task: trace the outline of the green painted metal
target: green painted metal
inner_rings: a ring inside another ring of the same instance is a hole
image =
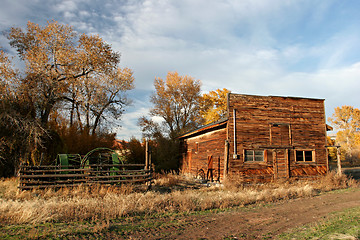
[[[112,155],[112,160],[113,164],[120,164],[120,160],[118,154],[114,153]]]
[[[87,153],[83,158],[81,162],[81,167],[85,167],[89,165],[91,160],[95,159],[97,165],[98,164],[123,164],[122,160],[119,156],[114,150],[107,148],[95,148]],[[105,155],[109,154],[111,154],[109,157]],[[117,169],[113,169],[115,170],[119,170],[118,167]]]
[[[68,158],[67,154],[58,154],[57,157],[57,164],[59,164],[60,165],[62,169],[67,169],[69,164],[68,162]]]
[[[120,165],[124,163],[122,157],[117,154],[114,150],[107,148],[97,148],[88,152],[83,158],[78,154],[57,154],[56,164],[62,169],[69,169],[69,171],[74,168],[89,168],[89,165],[96,165],[92,167],[97,171],[106,170],[110,170],[115,172],[110,172],[110,175],[117,175],[116,171],[120,170],[120,166],[108,166],[113,164],[116,165]],[[66,171],[62,174],[67,174],[70,173]]]
[[[81,156],[78,154],[58,154],[57,157],[56,162],[58,166],[60,166],[61,169],[70,169],[75,167],[80,167],[81,160]],[[67,172],[61,172],[61,174],[66,174],[71,173],[66,171]]]
[[[112,153],[112,160],[113,164],[120,164],[120,160],[118,154],[114,153]],[[119,169],[119,167],[112,167],[111,170],[116,171],[120,170]],[[116,175],[116,173],[114,172],[112,173],[110,174],[112,175]]]
[[[71,166],[80,166],[81,160],[81,156],[78,154],[58,154],[57,157],[57,161],[56,161],[58,165],[60,165],[62,169],[68,169],[70,165]]]

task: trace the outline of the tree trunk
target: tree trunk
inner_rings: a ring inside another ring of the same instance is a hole
[[[54,105],[55,104],[47,103],[45,109],[42,114],[41,117],[41,122],[42,126],[46,128],[47,126],[50,113]]]
[[[76,105],[76,109],[79,125],[80,131],[83,131],[83,126],[81,120],[81,116],[79,110],[78,105]]]
[[[103,114],[97,114],[96,117],[92,131],[92,135],[94,135],[98,126],[98,125],[100,121],[101,115]]]

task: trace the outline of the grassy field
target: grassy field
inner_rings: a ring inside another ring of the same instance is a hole
[[[235,179],[230,180],[221,186],[203,187],[190,180],[172,174],[159,177],[155,180],[155,184],[152,191],[137,190],[134,186],[108,187],[100,186],[80,187],[55,191],[51,189],[44,190],[22,191],[17,190],[18,179],[1,179],[0,184],[0,239],[36,238],[51,239],[73,238],[78,239],[87,238],[107,238],[104,234],[114,232],[120,235],[130,231],[145,228],[150,224],[157,226],[156,218],[167,218],[169,224],[182,224],[176,222],[176,217],[185,214],[201,214],[207,211],[222,211],[232,207],[240,207],[256,203],[269,203],[287,199],[313,196],[325,191],[356,186],[357,182],[335,174],[331,174],[316,181],[275,182],[269,184],[246,186]]]
[[[287,233],[282,234],[278,236],[278,239],[355,239],[360,239],[360,207],[356,208],[352,208],[342,212],[338,212],[335,214],[333,214],[323,221],[317,223],[304,226],[294,229]]]

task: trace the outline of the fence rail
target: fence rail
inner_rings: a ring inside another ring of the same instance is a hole
[[[83,168],[79,166],[20,166],[20,181],[19,188],[23,190],[38,188],[53,188],[72,187],[81,185],[102,184],[115,184],[138,183],[146,183],[151,182],[152,179],[150,170],[145,169],[145,164],[97,164],[92,165],[88,165]]]

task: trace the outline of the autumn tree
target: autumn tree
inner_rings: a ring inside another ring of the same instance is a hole
[[[152,160],[155,165],[156,171],[166,171],[177,170],[179,166],[179,142],[176,137],[198,126],[200,122],[201,85],[200,81],[188,76],[182,76],[175,72],[168,72],[166,79],[156,78],[154,82],[155,91],[150,100],[153,106],[150,110],[150,117],[143,116],[139,120],[139,124],[143,132],[144,137],[152,138]],[[161,123],[154,121],[153,116],[162,119]]]
[[[201,94],[200,95],[201,88],[201,82],[189,76],[181,76],[176,72],[170,72],[167,74],[166,81],[160,78],[156,78],[154,82],[155,92],[151,97],[150,102],[154,105],[150,110],[150,117],[161,117],[163,121],[162,126],[170,138],[174,138],[180,134],[190,130],[199,125]],[[155,129],[159,130],[162,127],[150,119],[142,116],[139,123],[143,130]]]
[[[42,141],[45,135],[45,131],[40,125],[40,124],[30,110],[32,105],[24,98],[23,89],[19,88],[19,71],[14,68],[9,57],[0,49],[0,170],[0,176],[11,176],[17,173],[19,164],[27,160],[33,161],[37,151],[36,146],[42,145]]]
[[[135,138],[133,137],[132,137],[129,142],[122,141],[122,143],[121,143],[124,149],[125,149],[124,154],[126,158],[127,163],[138,164],[142,164],[144,163],[145,155],[145,141],[141,142]]]
[[[211,91],[202,95],[201,110],[200,114],[203,119],[205,125],[219,120],[222,118],[226,117],[227,111],[227,94],[231,92],[228,89],[224,88],[222,89],[216,89],[215,91]]]
[[[119,68],[107,76],[98,76],[98,78],[93,80],[85,79],[87,80],[81,79],[79,84],[73,84],[70,90],[67,94],[68,105],[70,110],[70,127],[76,121],[81,131],[85,131],[93,135],[96,133],[102,121],[110,121],[110,118],[117,119],[121,116],[125,109],[124,107],[128,105],[130,102],[124,93],[128,90],[132,89],[134,80],[133,73],[128,67],[123,69]]]
[[[40,119],[43,126],[48,124],[50,114],[60,105],[70,101],[70,106],[71,118],[76,111],[75,108],[83,104],[92,105],[87,109],[92,112],[94,117],[94,131],[95,131],[101,118],[106,110],[117,114],[122,111],[115,111],[116,106],[122,108],[127,102],[121,98],[121,93],[133,88],[133,81],[132,72],[127,69],[120,69],[118,65],[120,61],[120,54],[112,50],[111,46],[103,41],[98,35],[92,36],[84,34],[78,34],[69,25],[62,25],[53,20],[43,27],[28,21],[26,32],[19,28],[12,28],[8,36],[11,46],[17,49],[20,58],[24,61],[26,66],[25,73],[25,78],[22,83],[28,91],[27,94],[31,102],[35,103],[35,110]],[[86,85],[91,86],[94,90],[91,95],[84,96]]]
[[[332,116],[328,119],[338,130],[336,140],[341,146],[345,151],[348,157],[351,162],[353,161],[354,153],[359,152],[360,142],[358,141],[360,138],[360,110],[351,106],[345,106],[335,108],[335,111]]]
[[[1,48],[1,45],[0,47],[0,99],[3,99],[10,95],[13,95],[14,89],[14,84],[15,86],[19,78],[18,74],[18,70],[13,68],[11,61],[9,58]]]
[[[126,91],[132,89],[134,80],[132,71],[127,68],[120,68],[120,54],[113,49],[97,35],[79,34],[69,26],[60,24],[55,21],[50,21],[43,27],[29,21],[26,29],[16,28],[11,28],[7,34],[11,46],[17,50],[19,58],[25,63],[25,67],[20,71],[15,69],[9,58],[4,52],[0,50],[0,123],[0,161],[5,161],[3,156],[15,153],[18,162],[32,162],[32,164],[38,164],[42,162],[44,154],[48,154],[48,159],[52,159],[58,150],[62,140],[71,139],[81,139],[84,144],[96,147],[99,141],[109,145],[108,140],[114,138],[114,134],[109,133],[106,129],[108,123],[119,118],[130,101],[126,97]],[[84,136],[77,137],[73,134],[83,134]]]

